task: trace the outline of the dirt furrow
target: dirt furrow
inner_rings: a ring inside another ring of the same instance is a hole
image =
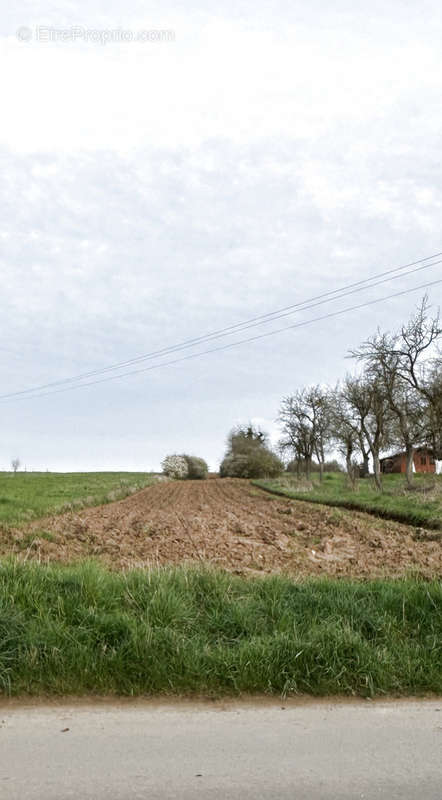
[[[371,576],[398,575],[413,572],[430,577],[442,575],[442,549],[440,541],[426,541],[410,527],[357,512],[345,511],[278,498],[262,492],[245,481],[229,479],[203,481],[164,482],[145,489],[124,500],[101,507],[46,518],[19,529],[0,534],[0,553],[12,553],[30,559],[65,562],[94,556],[114,568],[207,561],[239,573],[286,572],[299,575]]]

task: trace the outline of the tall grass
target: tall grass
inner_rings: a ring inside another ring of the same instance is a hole
[[[109,694],[235,694],[243,692],[276,694],[307,693],[315,695],[338,694],[376,695],[385,693],[410,694],[442,691],[442,584],[415,580],[340,581],[311,579],[299,582],[278,576],[246,580],[214,569],[185,567],[112,574],[92,562],[68,567],[35,565],[9,561],[0,565],[0,685],[2,693]]]
[[[332,506],[365,511],[381,517],[392,519],[413,525],[442,530],[442,475],[416,475],[414,490],[407,490],[403,475],[383,475],[383,492],[377,491],[371,479],[362,479],[357,482],[356,491],[349,488],[345,474],[339,473],[326,473],[322,485],[317,478],[311,482],[291,476],[284,475],[277,479],[253,481],[254,485],[277,494],[300,500]]]

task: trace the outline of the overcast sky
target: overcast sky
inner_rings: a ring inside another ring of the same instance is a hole
[[[2,285],[1,342],[2,394],[33,387],[138,356],[308,298],[442,250],[442,52],[442,19],[439,2],[294,2],[133,2],[89,0],[83,3],[43,0],[3,9],[0,148],[2,207],[0,230]],[[167,452],[191,452],[206,458],[214,469],[222,456],[226,434],[233,424],[253,420],[277,437],[275,420],[281,398],[308,383],[333,382],[352,367],[346,351],[380,327],[390,330],[409,317],[422,295],[420,291],[242,346],[83,389],[1,404],[0,468],[7,468],[15,455],[30,469],[77,470],[146,470],[158,467]],[[263,332],[442,278],[441,265],[263,327]],[[440,303],[442,284],[428,290],[432,304]],[[117,28],[124,31],[125,42],[105,41]]]

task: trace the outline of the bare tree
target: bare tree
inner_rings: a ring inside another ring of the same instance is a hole
[[[11,460],[11,465],[14,475],[18,471],[21,464],[21,463],[19,458],[15,458]]]
[[[389,363],[385,362],[382,375],[390,407],[395,417],[395,424],[393,428],[393,440],[405,448],[406,460],[406,475],[407,485],[411,487],[413,479],[413,470],[415,448],[426,438],[424,409],[426,404],[425,400],[419,392],[408,384],[404,380],[393,364],[388,367]]]
[[[332,412],[332,433],[333,439],[339,450],[345,459],[348,478],[351,486],[354,490],[356,482],[356,476],[354,466],[354,455],[357,451],[360,438],[360,427],[358,418],[350,404],[347,401],[345,393],[338,385],[334,393],[334,400]]]
[[[431,403],[434,397],[429,384],[428,376],[437,366],[441,369],[441,361],[438,350],[438,343],[442,335],[442,329],[439,310],[434,318],[429,317],[429,307],[428,295],[424,295],[416,313],[409,321],[407,325],[402,327],[401,332],[390,337],[390,352],[398,357],[398,371],[402,379],[426,398]]]
[[[299,466],[303,462],[305,465],[307,478],[310,477],[311,464],[313,453],[313,442],[311,429],[303,420],[300,407],[297,398],[293,396],[284,398],[283,399],[278,419],[282,424],[282,437],[279,443],[279,448],[281,452],[285,452],[289,451],[293,453]]]
[[[427,383],[427,390],[431,395],[431,401],[425,406],[424,415],[425,437],[428,444],[432,447],[434,455],[437,460],[442,459],[442,359],[438,359],[435,363],[432,373],[429,375]]]
[[[380,465],[380,453],[391,440],[391,417],[385,390],[380,379],[365,372],[361,377],[347,377],[344,384],[343,390],[348,407],[357,420],[357,427],[359,434],[367,444],[373,461],[373,470],[375,483],[378,490],[382,490],[382,485]]]
[[[362,460],[362,473],[365,478],[369,475],[369,467],[370,447],[364,431],[364,424],[370,413],[369,402],[365,403],[361,402],[362,398],[357,398],[359,402],[355,403],[355,378],[347,375],[342,384],[338,383],[331,397],[331,402],[333,421],[333,437],[341,453],[345,456],[347,465],[347,448],[351,445],[352,454],[360,456]]]
[[[280,446],[292,450],[298,460],[304,460],[306,467],[307,478],[310,476],[311,464],[313,456],[317,459],[320,470],[320,480],[323,481],[324,466],[326,454],[331,438],[331,410],[329,393],[318,385],[300,390],[293,395],[283,399],[278,419],[282,424],[283,436]]]
[[[319,385],[311,389],[308,394],[308,398],[311,410],[310,418],[314,431],[314,447],[315,453],[320,469],[320,481],[323,481],[325,458],[331,442],[332,436],[332,408],[329,390],[323,390]]]
[[[359,449],[362,459],[362,473],[363,477],[368,477],[370,473],[369,466],[369,462],[370,450],[365,438],[363,431],[360,431],[358,435],[358,441]]]
[[[427,438],[429,426],[437,449],[439,436],[436,429],[440,426],[442,414],[441,410],[439,370],[437,366],[439,359],[432,358],[432,351],[437,348],[437,341],[442,333],[438,315],[431,320],[428,315],[428,299],[425,295],[416,313],[400,331],[392,334],[378,332],[362,344],[352,355],[365,363],[366,371],[372,381],[376,381],[382,388],[396,421],[396,431],[394,439],[404,447],[406,455],[406,476],[408,485],[411,486],[413,477],[413,463],[415,448]]]

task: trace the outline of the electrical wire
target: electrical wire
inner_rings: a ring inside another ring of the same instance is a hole
[[[44,390],[75,383],[83,380],[127,367],[139,363],[193,347],[204,342],[211,341],[278,320],[298,312],[308,310],[324,304],[396,279],[403,278],[409,275],[442,263],[442,259],[434,261],[442,252],[416,261],[397,267],[337,289],[316,296],[282,308],[209,333],[195,338],[110,365],[44,384],[0,395],[0,400],[4,400],[38,392]],[[403,270],[417,264],[423,265],[404,273]],[[381,277],[383,280],[374,280]]]
[[[326,320],[382,302],[442,283],[442,279],[414,287],[379,298],[317,317],[250,337],[217,347],[191,354],[175,359],[119,374],[80,384],[33,395],[23,396],[19,398],[9,398],[2,403],[15,399],[30,400],[84,388],[143,373],[162,367],[169,366],[205,355],[222,351],[244,344],[260,340],[286,331],[300,328],[317,322]]]

